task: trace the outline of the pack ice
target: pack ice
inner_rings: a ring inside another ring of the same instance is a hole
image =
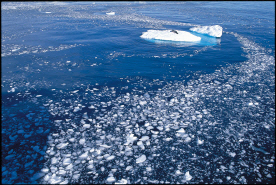
[[[197,42],[201,40],[201,38],[190,33],[189,32],[176,30],[177,33],[173,32],[170,31],[172,30],[147,30],[147,32],[143,32],[143,34],[139,37],[146,39],[155,39],[159,40],[176,41],[180,41],[193,42]]]
[[[217,25],[213,25],[215,26],[199,26],[191,28],[189,29],[192,31],[200,33],[209,35],[215,37],[221,37],[222,35],[222,30],[223,30],[221,26]]]

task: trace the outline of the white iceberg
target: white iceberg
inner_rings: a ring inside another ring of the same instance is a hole
[[[160,40],[175,41],[196,42],[197,42],[201,40],[201,38],[190,33],[185,31],[174,30],[174,32],[171,30],[147,30],[147,32],[143,32],[143,34],[139,37],[146,39],[156,39]]]
[[[222,35],[222,30],[223,30],[221,26],[217,25],[213,25],[215,26],[201,26],[190,28],[190,30],[195,32],[203,34],[207,34],[214,37],[221,37]]]

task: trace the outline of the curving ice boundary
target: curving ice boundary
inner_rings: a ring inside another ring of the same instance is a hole
[[[201,38],[190,33],[189,32],[176,30],[178,32],[176,33],[170,31],[172,30],[148,30],[147,32],[143,32],[143,34],[139,37],[146,39],[155,39],[159,40],[174,41],[179,41],[194,42],[198,42],[202,39]]]
[[[228,79],[230,83],[221,84],[216,77],[218,75],[222,77],[224,72],[217,72],[212,76],[206,76],[215,83],[208,82],[208,79],[200,79],[199,81],[193,82],[187,87],[175,85],[176,91],[172,94],[173,98],[169,101],[168,106],[161,102],[166,98],[166,93],[170,93],[168,89],[164,88],[161,93],[155,97],[151,97],[147,94],[141,97],[133,95],[127,94],[122,98],[119,98],[114,101],[116,108],[109,112],[106,119],[98,118],[102,121],[97,123],[96,120],[88,119],[87,114],[84,115],[81,122],[93,125],[90,129],[94,129],[93,131],[79,126],[75,129],[64,130],[65,135],[56,133],[56,136],[48,136],[51,145],[45,153],[55,156],[49,156],[49,162],[41,172],[34,175],[31,179],[35,180],[43,177],[41,183],[66,183],[77,182],[80,177],[80,169],[86,169],[87,176],[93,174],[93,178],[97,178],[100,171],[95,169],[100,168],[102,172],[113,166],[117,167],[111,170],[105,182],[110,183],[130,183],[130,179],[117,179],[114,174],[117,170],[117,168],[124,169],[121,173],[128,173],[128,171],[136,171],[143,165],[148,174],[153,170],[151,166],[152,159],[161,154],[157,147],[165,147],[167,142],[178,139],[178,142],[182,142],[181,147],[196,141],[199,149],[204,141],[187,132],[186,127],[193,129],[196,123],[202,120],[209,120],[208,115],[213,110],[208,110],[204,109],[200,110],[193,109],[193,103],[202,104],[196,98],[204,98],[199,94],[212,94],[213,89],[218,94],[223,92],[225,93],[233,91],[233,87],[238,88],[239,84],[235,87],[236,82],[250,81],[255,71],[261,70],[266,71],[269,65],[273,65],[274,57],[257,52],[263,49],[238,34],[229,33],[234,35],[243,46],[249,60],[239,67],[238,71],[240,75],[238,80],[233,76]],[[196,169],[189,171],[185,167],[186,171],[176,170],[174,178],[181,177],[183,183],[193,180],[193,176]],[[124,102],[134,102],[136,108],[125,110],[119,102],[124,101],[126,99],[130,100]],[[220,136],[228,135],[225,139],[231,136],[231,132],[238,132],[231,126],[224,129]],[[163,112],[163,110],[169,110],[174,106],[180,104],[184,106],[181,112]],[[187,112],[183,115],[183,122],[176,122],[187,108],[196,111],[194,115]],[[85,136],[85,132],[91,134],[95,134],[98,139],[94,141]],[[140,119],[145,121],[145,125],[140,127],[137,123],[139,121],[137,115],[141,115]],[[118,117],[123,110],[133,118],[125,117]],[[235,157],[236,153],[230,150],[225,153],[231,157]],[[149,122],[146,120],[145,115],[152,115],[154,120]],[[234,136],[240,141],[242,141],[244,132],[239,130],[241,136]],[[108,129],[109,125],[115,125],[115,131],[109,132]],[[72,153],[70,147],[78,146],[79,150]],[[159,131],[153,131],[152,124],[158,126]],[[153,134],[151,139],[146,134],[147,129]],[[138,140],[136,148],[132,147],[134,140]],[[258,106],[257,102],[243,106]],[[174,121],[175,126],[171,127],[170,116]],[[266,64],[260,65],[260,60],[265,60]],[[145,151],[150,151],[150,156],[145,156]],[[247,182],[244,176],[239,182]],[[59,146],[66,146],[55,151],[55,148]],[[208,155],[212,155],[212,148],[209,149]],[[247,165],[248,161],[245,160],[241,165]],[[135,161],[130,164],[126,160],[131,161],[132,159]],[[150,180],[147,182],[160,182],[155,180]],[[178,145],[171,147],[173,151]],[[248,148],[242,148],[243,153]],[[215,121],[213,125],[220,124]],[[231,73],[231,66],[228,73]],[[206,83],[198,84],[201,81]],[[148,108],[153,106],[153,110]],[[207,124],[207,128],[212,127]],[[162,103],[162,109],[159,107]],[[121,160],[124,155],[125,159]],[[170,88],[174,88],[173,84]],[[169,134],[171,137],[165,136]],[[198,158],[190,158],[193,160]],[[205,145],[209,143],[204,142]],[[158,117],[159,113],[161,117]],[[249,99],[244,100],[249,101]]]
[[[203,34],[206,34],[210,36],[217,37],[221,37],[222,35],[222,30],[223,30],[221,26],[217,25],[213,25],[215,26],[199,26],[191,28],[189,29],[192,31]]]

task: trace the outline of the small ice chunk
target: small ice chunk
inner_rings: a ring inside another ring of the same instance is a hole
[[[99,145],[102,147],[106,148],[110,148],[112,147],[107,145],[103,144],[105,145]]]
[[[68,184],[69,182],[67,179],[62,182],[59,184]]]
[[[198,139],[197,142],[198,145],[200,145],[204,143],[204,140],[202,140]]]
[[[145,148],[142,141],[138,141],[137,144],[139,147],[142,147],[140,148],[144,150]]]
[[[109,161],[114,159],[116,157],[114,155],[107,157],[107,159],[105,160]]]
[[[88,151],[87,151],[80,156],[79,157],[83,159],[86,159],[88,156]]]
[[[19,131],[16,133],[21,134],[25,133],[24,130],[17,130]]]
[[[179,130],[175,132],[181,133],[185,133],[185,130],[182,128]]]
[[[16,156],[13,154],[12,155],[8,155],[8,156],[4,158],[7,160],[9,160],[13,158],[14,157]]]
[[[128,171],[132,169],[134,167],[130,166],[127,166],[126,169],[126,171]]]
[[[272,178],[271,174],[269,174],[271,173],[267,174],[267,178]]]
[[[32,178],[29,180],[34,181],[35,181],[40,178],[46,175],[44,174],[46,173],[37,173],[32,176],[34,177],[30,177]]]
[[[83,127],[86,128],[90,128],[91,125],[89,124],[84,124]]]
[[[79,107],[75,107],[73,111],[73,112],[77,112],[81,110],[80,109]]]
[[[38,95],[35,97],[41,97],[43,95]]]
[[[65,158],[63,161],[63,165],[66,166],[72,163],[70,158]]]
[[[33,150],[37,151],[35,152],[40,152],[39,147],[40,146],[37,146],[33,147]]]
[[[221,37],[222,35],[222,30],[223,30],[221,26],[217,25],[213,25],[215,26],[201,26],[190,28],[191,31],[193,31],[204,34],[207,34],[214,37]]]
[[[149,139],[149,136],[143,136],[138,140],[143,141],[145,141]]]
[[[49,169],[48,168],[45,168],[41,169],[41,172],[46,173],[50,172],[49,171]]]
[[[116,180],[113,176],[109,177],[108,177],[106,181],[110,183],[113,182],[117,181]]]
[[[85,138],[83,138],[79,140],[79,142],[82,146],[85,142]]]
[[[137,137],[134,136],[134,134],[131,134],[127,136],[127,142],[123,145],[127,145],[134,142],[136,139],[137,141]]]
[[[75,138],[70,138],[69,140],[70,142],[74,142],[75,140]]]
[[[69,143],[68,142],[66,143],[61,143],[56,146],[58,149],[62,149],[66,147]]]
[[[144,105],[148,103],[145,101],[139,101],[139,104],[143,106]]]
[[[66,167],[66,170],[69,170],[73,168],[73,164],[72,163],[70,164]]]
[[[136,163],[144,163],[142,162],[146,161],[146,157],[147,156],[144,155],[140,156],[140,157],[136,159]]]
[[[189,171],[185,173],[185,180],[189,181],[193,178],[192,177],[189,173]]]
[[[185,142],[187,143],[191,141],[191,138],[190,137],[186,137],[184,141]]]
[[[52,157],[54,158],[51,158],[51,164],[54,165],[52,164],[57,164],[59,161],[56,157]]]
[[[105,14],[110,15],[115,15],[115,12],[108,12]]]
[[[236,153],[234,152],[229,152],[229,154],[231,157],[235,157],[236,155]]]
[[[180,175],[184,173],[180,172],[180,170],[177,170],[176,173],[176,175]]]
[[[127,180],[126,179],[122,179],[117,182],[114,184],[127,184]]]

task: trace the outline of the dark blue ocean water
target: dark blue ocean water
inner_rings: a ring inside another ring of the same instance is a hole
[[[1,77],[2,109],[2,183],[111,183],[115,182],[144,183],[275,183],[275,18],[275,3],[271,1],[263,2],[226,2],[25,2],[1,2]],[[199,43],[191,43],[141,39],[142,33],[150,29],[159,30],[169,30],[173,29],[187,31],[202,38]],[[189,31],[190,27],[220,25],[223,29],[222,38],[217,38]],[[142,163],[137,162],[143,154],[147,159]],[[143,136],[148,136],[149,140],[139,141]],[[67,165],[63,163],[64,159],[70,159]],[[107,15],[108,12],[115,12],[115,15]],[[131,141],[129,145],[124,145],[127,141]]]

